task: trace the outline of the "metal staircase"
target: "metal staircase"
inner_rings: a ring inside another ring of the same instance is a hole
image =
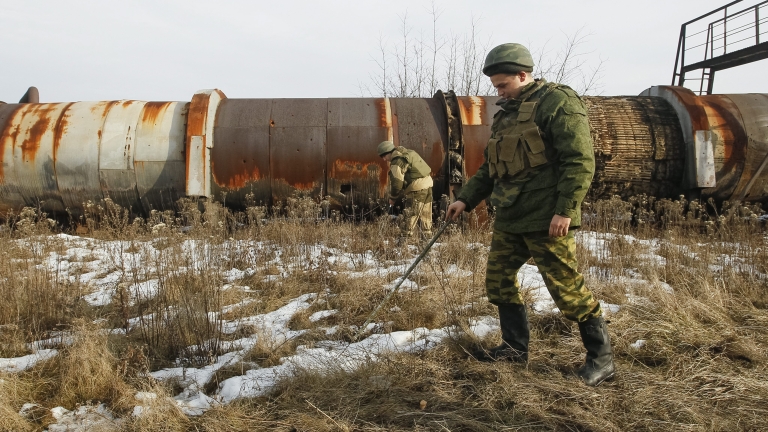
[[[727,69],[768,58],[768,0],[756,4],[750,7],[733,12],[734,6],[743,0],[737,0],[688,22],[684,23],[681,27],[673,76],[672,85],[683,86],[690,81],[699,82],[690,89],[699,95],[712,93],[716,71]],[[691,78],[685,74],[701,70],[700,78]]]

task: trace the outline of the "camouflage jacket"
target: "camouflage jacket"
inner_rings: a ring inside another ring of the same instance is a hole
[[[389,179],[390,185],[390,199],[396,200],[408,193],[426,189],[433,186],[430,167],[421,157],[417,152],[403,147],[397,147],[393,153],[390,163]]]
[[[468,212],[489,196],[496,211],[496,227],[507,232],[520,233],[548,230],[552,219],[555,214],[571,218],[570,227],[578,227],[581,223],[581,204],[591,183],[595,167],[593,147],[585,105],[576,93],[567,86],[537,80],[524,88],[520,98],[496,102],[502,108],[494,117],[490,144],[495,143],[516,130],[521,106],[524,102],[538,100],[533,118],[544,144],[545,163],[533,167],[525,160],[525,165],[520,171],[497,178],[490,173],[488,148],[486,146],[484,163],[462,189],[457,199],[466,204]]]

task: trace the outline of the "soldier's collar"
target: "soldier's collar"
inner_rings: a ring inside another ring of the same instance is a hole
[[[515,110],[519,108],[520,104],[528,99],[548,82],[542,78],[541,79],[537,79],[523,87],[520,97],[513,99],[501,99],[496,102],[502,109],[506,111]]]

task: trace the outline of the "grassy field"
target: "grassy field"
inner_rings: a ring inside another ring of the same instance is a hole
[[[230,431],[235,430],[321,431],[674,430],[765,430],[768,426],[768,247],[760,207],[726,203],[716,210],[711,204],[637,197],[627,202],[616,199],[584,204],[585,224],[578,237],[580,265],[590,287],[607,307],[618,371],[616,379],[597,388],[585,387],[572,375],[585,356],[576,325],[553,313],[531,266],[523,269],[532,329],[530,361],[527,365],[478,363],[466,353],[475,347],[496,345],[499,335],[494,309],[484,298],[484,273],[491,228],[472,220],[450,228],[401,290],[377,316],[377,326],[358,344],[350,344],[355,333],[418,251],[390,246],[398,231],[387,217],[357,225],[334,217],[319,221],[322,206],[307,199],[290,200],[285,213],[265,219],[266,210],[256,206],[236,215],[212,203],[203,212],[187,201],[179,214],[155,213],[147,220],[131,220],[123,210],[108,202],[89,205],[79,236],[61,233],[57,224],[30,208],[6,219],[0,238],[0,430]]]

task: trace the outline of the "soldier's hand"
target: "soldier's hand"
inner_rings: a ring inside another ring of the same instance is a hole
[[[571,218],[566,217],[559,215],[554,215],[550,225],[549,232],[549,237],[559,237],[567,235],[571,220]]]
[[[456,220],[466,208],[466,204],[461,201],[457,201],[448,206],[446,213],[446,220]]]
[[[390,198],[389,200],[389,204],[390,206],[394,206],[396,201],[395,200]]]

